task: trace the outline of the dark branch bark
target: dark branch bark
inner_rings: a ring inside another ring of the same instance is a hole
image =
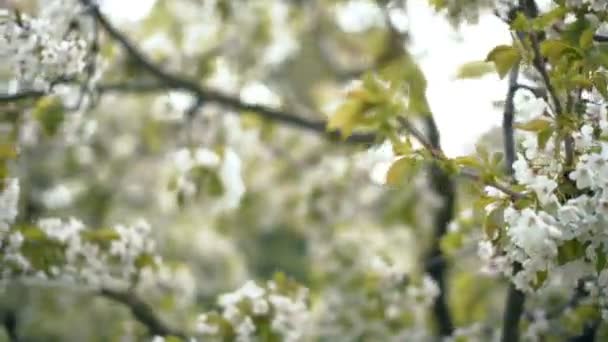
[[[511,283],[508,290],[504,316],[503,319],[502,335],[501,340],[503,342],[518,342],[520,335],[519,323],[524,309],[525,299],[524,293],[518,290],[513,283]]]
[[[515,65],[511,71],[509,77],[509,86],[506,98],[503,116],[503,135],[505,159],[505,171],[507,175],[513,176],[513,164],[515,160],[515,147],[513,123],[514,117],[514,108],[513,99],[517,89],[516,86],[519,73],[519,65]],[[519,341],[520,332],[519,323],[524,310],[525,298],[524,293],[517,289],[513,283],[510,283],[507,292],[507,296],[503,318],[502,336],[501,341],[506,342],[515,342]],[[519,264],[514,264],[514,274],[521,270]]]
[[[574,291],[573,295],[566,305],[559,310],[552,313],[552,315],[548,315],[549,318],[559,318],[564,311],[564,310],[576,308],[581,302],[591,294],[586,290],[585,285],[586,281],[581,279],[578,284]],[[569,338],[567,342],[594,342],[596,337],[597,331],[601,322],[598,318],[589,322],[586,322],[580,335]]]
[[[433,239],[428,253],[426,259],[431,260],[438,258],[444,258],[440,246],[441,237],[447,232],[448,226],[453,218],[455,199],[455,192],[453,180],[442,168],[436,160],[431,166],[430,171],[431,185],[433,189],[442,199],[442,205],[435,214],[433,223],[434,227]],[[448,304],[447,293],[446,275],[447,263],[437,263],[435,264],[427,264],[426,271],[434,280],[437,284],[440,290],[439,294],[433,305],[433,313],[437,322],[438,329],[441,336],[451,336],[453,332],[454,327]],[[433,117],[429,114],[424,120],[425,125],[431,146],[435,150],[441,150],[439,132]]]
[[[33,91],[26,91],[20,92],[13,94],[0,94],[0,102],[10,102],[23,100],[41,97],[45,95],[45,93],[40,91],[36,91],[32,90]]]
[[[10,342],[16,342],[20,341],[18,333],[18,321],[16,312],[11,309],[4,312],[3,322],[2,322]]]
[[[552,84],[546,68],[546,63],[540,52],[540,40],[537,32],[530,32],[529,36],[533,53],[533,59],[532,64],[541,76],[554,107],[556,117],[564,115],[560,98]],[[534,0],[520,0],[520,7],[524,10],[524,14],[529,18],[535,18],[538,14],[538,8]],[[564,146],[566,157],[566,165],[571,166],[574,159],[574,141],[571,135],[567,135],[564,139]]]
[[[510,73],[508,89],[503,116],[503,127],[505,159],[505,171],[507,175],[513,176],[513,164],[515,160],[515,147],[513,126],[514,112],[513,98],[515,94],[519,72],[519,65],[515,65]],[[520,331],[519,324],[524,311],[525,299],[525,294],[516,288],[514,284],[510,281],[507,294],[503,317],[503,321],[501,342],[518,342],[520,337]],[[544,63],[538,49],[538,42],[533,31],[530,35],[534,51],[533,63],[536,69],[540,72],[544,79],[548,80],[548,76],[545,69]],[[538,16],[538,7],[534,0],[519,0],[519,7],[529,19]],[[547,90],[553,98],[556,108],[556,112],[561,106],[559,100],[550,85],[547,85]],[[521,265],[514,263],[513,268],[514,275],[521,270]],[[517,37],[523,41],[524,34],[517,31]]]
[[[147,328],[150,335],[153,336],[174,336],[186,340],[187,334],[169,327],[158,317],[152,308],[133,293],[129,293],[121,292],[109,289],[102,289],[99,294],[104,297],[124,305],[128,307],[135,318]]]
[[[260,105],[244,103],[239,98],[224,94],[218,91],[204,88],[194,80],[167,72],[151,61],[121,32],[112,25],[104,14],[89,0],[80,0],[88,6],[91,14],[112,39],[119,43],[137,65],[161,82],[167,88],[189,92],[203,103],[216,103],[235,110],[241,111],[254,112],[267,119],[287,125],[327,135],[331,140],[339,137],[339,133],[326,133],[326,125],[324,121],[310,119],[295,115],[288,114],[283,111]],[[374,135],[363,134],[350,136],[347,141],[355,143],[372,143],[376,140]]]
[[[503,138],[505,158],[505,173],[510,176],[513,174],[513,170],[512,166],[515,160],[515,147],[513,123],[514,119],[514,98],[517,88],[517,82],[519,74],[519,65],[516,64],[510,72],[509,79],[509,86],[506,98],[503,116]]]
[[[597,331],[599,327],[600,323],[597,319],[596,321],[590,322],[589,324],[585,324],[582,334],[568,339],[568,342],[594,342],[596,338]]]

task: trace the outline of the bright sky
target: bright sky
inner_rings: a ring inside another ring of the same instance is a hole
[[[493,15],[484,15],[477,25],[463,25],[458,35],[440,14],[435,14],[425,1],[415,0],[409,2],[408,12],[413,41],[412,52],[418,56],[429,85],[427,95],[442,136],[442,144],[447,155],[454,156],[470,152],[478,138],[492,127],[501,124],[501,112],[493,108],[492,102],[505,98],[507,83],[493,74],[475,80],[456,80],[454,76],[460,65],[466,62],[483,59],[495,45],[511,43],[508,27]]]
[[[445,151],[449,156],[461,155],[471,151],[478,138],[492,127],[501,124],[501,112],[493,108],[492,103],[505,97],[507,83],[493,74],[477,80],[456,80],[454,76],[460,65],[466,62],[483,59],[495,45],[511,43],[508,28],[497,18],[489,14],[482,17],[477,25],[463,25],[457,34],[441,14],[435,14],[425,0],[410,0],[408,4],[408,18],[413,40],[411,47],[412,53],[417,56],[427,78],[429,87],[427,94],[442,136],[442,144]],[[137,20],[147,13],[156,0],[139,0],[135,1],[115,0],[105,0],[103,5],[107,12],[116,20]],[[368,15],[349,19],[354,20],[370,20]]]

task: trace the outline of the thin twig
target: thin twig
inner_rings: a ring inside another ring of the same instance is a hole
[[[441,196],[442,200],[442,205],[435,214],[434,219],[434,231],[430,249],[427,255],[427,260],[431,260],[435,258],[442,257],[443,253],[440,246],[442,237],[447,233],[448,227],[452,220],[454,215],[455,203],[455,187],[453,179],[442,167],[437,160],[430,167],[431,185],[435,193]],[[451,336],[454,329],[454,325],[449,308],[447,297],[447,291],[446,276],[447,266],[444,262],[443,264],[427,265],[426,271],[433,279],[437,284],[440,290],[433,306],[433,310],[439,329],[441,336]],[[424,120],[429,135],[432,151],[441,151],[439,136],[439,132],[433,117],[429,114]]]
[[[506,97],[503,115],[503,139],[505,158],[505,171],[507,175],[512,176],[514,172],[512,166],[515,161],[515,147],[513,123],[514,119],[514,98],[517,88],[516,89],[519,73],[519,64],[516,64],[511,70],[509,76],[509,85]]]
[[[449,160],[448,159],[441,148],[435,148],[431,142],[427,140],[421,132],[408,120],[400,116],[399,121],[402,127],[420,143],[431,155],[434,159],[440,162]],[[475,171],[464,167],[459,169],[457,175],[470,180],[481,183],[487,186],[497,189],[510,197],[514,200],[520,199],[526,197],[526,195],[518,192],[510,188],[506,185],[499,183],[495,181],[485,180]]]
[[[46,93],[41,91],[29,90],[28,91],[24,91],[12,94],[0,94],[0,102],[10,102],[30,99],[37,98],[44,96]]]
[[[326,133],[326,125],[324,121],[312,120],[302,117],[286,113],[280,110],[261,105],[245,103],[238,98],[220,92],[216,90],[206,89],[199,85],[196,81],[167,72],[147,58],[127,37],[114,27],[100,10],[88,0],[81,0],[85,5],[89,6],[91,15],[97,19],[100,24],[112,39],[118,42],[136,63],[140,67],[159,80],[168,88],[186,91],[192,94],[203,102],[209,102],[221,104],[223,106],[244,112],[254,112],[267,119],[288,125],[316,132],[322,132],[331,138],[335,139],[340,136],[337,132],[331,133]],[[372,143],[376,140],[374,135],[362,134],[364,135],[354,135],[348,138],[348,142],[361,143]]]
[[[508,288],[505,312],[503,319],[502,335],[501,340],[503,342],[515,342],[519,341],[520,330],[519,325],[520,319],[522,315],[525,302],[525,297],[524,293],[517,289],[513,283],[510,283]]]
[[[536,32],[531,32],[529,35],[534,55],[533,58],[533,65],[541,76],[553,103],[556,117],[559,117],[565,114],[563,111],[561,102],[547,72],[544,60],[541,54],[538,38]],[[564,137],[564,146],[566,157],[565,163],[567,167],[573,165],[574,155],[574,141],[571,135],[569,134]],[[528,2],[535,2],[532,0],[522,0]]]
[[[187,340],[187,334],[169,327],[158,317],[152,308],[133,293],[122,292],[109,289],[102,289],[99,294],[104,297],[127,306],[130,310],[135,319],[147,327],[149,334],[153,336],[174,336]]]

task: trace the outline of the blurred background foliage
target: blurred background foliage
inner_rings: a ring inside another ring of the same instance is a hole
[[[168,322],[177,327],[190,327],[195,314],[215,307],[217,294],[235,289],[247,279],[263,281],[280,271],[312,289],[312,300],[325,304],[315,308],[319,341],[387,341],[418,325],[434,327],[426,312],[416,324],[415,305],[404,300],[395,319],[386,319],[387,292],[404,293],[408,283],[419,282],[424,271],[425,256],[432,237],[432,221],[439,199],[429,188],[425,169],[412,169],[408,184],[394,188],[376,183],[369,175],[379,156],[390,152],[368,152],[365,146],[353,146],[273,123],[248,112],[237,115],[213,103],[196,104],[186,95],[154,86],[154,91],[140,90],[155,82],[114,43],[101,35],[100,47],[102,76],[101,85],[107,87],[87,110],[73,110],[49,98],[0,107],[5,122],[19,121],[20,131],[12,134],[22,142],[18,160],[10,164],[11,173],[19,176],[22,187],[20,222],[29,222],[41,216],[78,217],[91,227],[103,227],[141,216],[150,222],[165,264],[159,285],[139,284],[137,291]],[[325,120],[348,82],[395,59],[394,42],[381,8],[375,1],[357,0],[269,1],[219,0],[157,0],[141,21],[124,21],[118,26],[158,65],[200,83],[252,101],[302,113],[312,119]],[[147,330],[134,319],[127,308],[79,289],[57,286],[16,283],[0,295],[1,318],[6,327],[15,324],[22,341],[130,341],[147,339]],[[458,214],[440,245],[450,264],[448,292],[456,326],[496,327],[501,321],[503,283],[479,275],[475,241],[483,234],[480,211],[471,205],[476,190],[468,182],[458,180]],[[169,155],[180,148],[201,146],[220,151],[230,146],[240,157],[246,191],[237,208],[224,209],[216,206],[224,191],[213,188],[214,181],[200,176],[201,193],[184,200],[170,187],[174,171]],[[461,22],[475,22],[489,7],[489,0],[433,0],[428,2],[457,28]],[[408,278],[390,288],[375,280],[368,263],[379,255]],[[407,1],[394,1],[389,4],[402,18],[401,37],[407,48]],[[494,151],[500,146],[495,134],[489,134],[479,142]],[[25,12],[36,13],[36,1],[21,1],[17,4]],[[363,12],[351,23],[343,12],[353,11],[352,6],[359,6]],[[491,338],[492,330],[481,329],[482,341]],[[142,86],[119,88],[121,84]]]

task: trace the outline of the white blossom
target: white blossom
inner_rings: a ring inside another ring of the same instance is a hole
[[[553,180],[545,176],[539,176],[534,178],[534,181],[529,185],[532,190],[534,190],[541,204],[546,204],[550,202],[554,198],[553,191],[558,187],[557,183]]]
[[[9,226],[13,223],[18,213],[19,189],[19,183],[18,179],[15,178],[11,179],[4,179],[4,187],[0,193],[0,232],[4,232],[8,230]]]
[[[68,206],[72,203],[73,199],[73,194],[67,186],[63,185],[58,185],[45,191],[41,194],[42,202],[46,208],[51,209],[56,209],[63,208]]]
[[[561,237],[560,231],[555,227],[547,223],[532,210],[527,208],[520,212],[512,209],[508,208],[512,213],[505,213],[505,217],[509,222],[509,226],[507,233],[512,239],[515,245],[523,249],[530,257],[554,257],[557,253],[557,248],[556,239]]]

